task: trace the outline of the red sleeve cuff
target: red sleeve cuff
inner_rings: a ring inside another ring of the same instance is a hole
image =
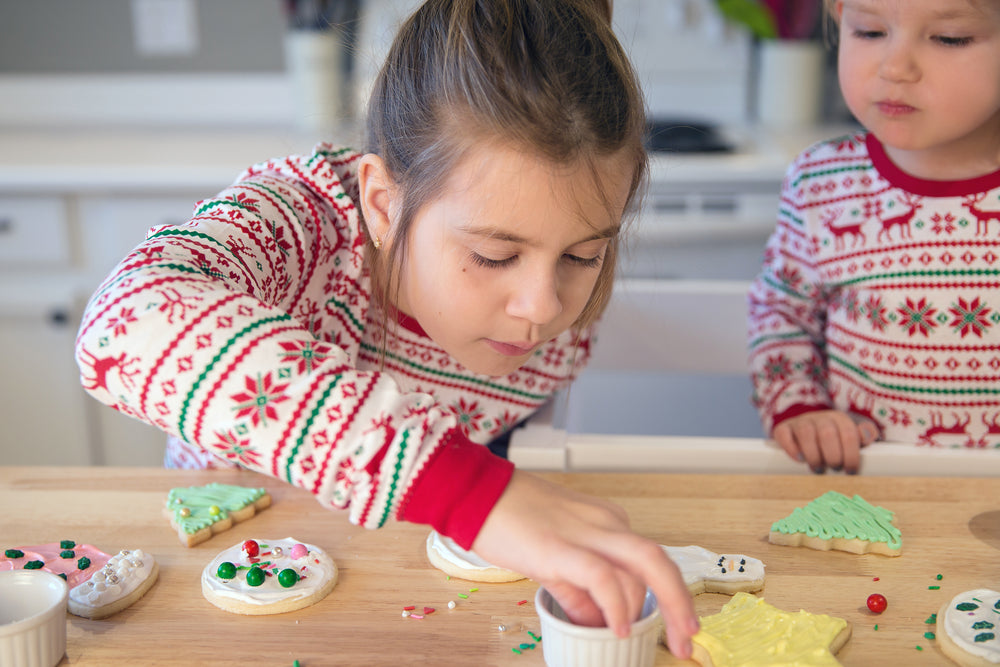
[[[832,409],[832,406],[825,404],[796,404],[791,406],[784,411],[775,415],[772,422],[772,432],[775,427],[784,421],[797,416],[811,412]]]
[[[400,519],[409,522],[430,525],[441,534],[451,538],[464,549],[470,549],[488,515],[506,488],[515,468],[511,462],[495,455],[485,446],[471,442],[456,430],[432,455],[409,490],[399,514]]]

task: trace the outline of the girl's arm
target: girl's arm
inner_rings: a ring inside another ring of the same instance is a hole
[[[275,161],[252,169],[216,198],[199,203],[189,223],[156,229],[104,281],[86,309],[75,348],[84,387],[100,401],[231,460],[309,490],[325,506],[349,510],[352,522],[376,528],[392,517],[430,524],[468,547],[511,476],[512,465],[465,439],[453,414],[424,394],[406,394],[384,373],[359,371],[356,366],[368,305],[368,281],[362,263],[364,240],[354,203],[354,152],[321,152],[309,157]]]

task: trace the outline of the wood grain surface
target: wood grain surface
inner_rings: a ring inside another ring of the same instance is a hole
[[[117,615],[96,622],[69,615],[66,665],[113,667],[128,665],[253,665],[317,667],[321,665],[544,665],[541,643],[519,655],[511,651],[540,631],[533,603],[536,583],[476,584],[449,578],[430,566],[424,553],[425,527],[395,523],[373,532],[350,525],[345,514],[325,510],[306,491],[245,471],[172,471],[146,468],[0,467],[0,541],[5,548],[71,539],[114,553],[123,548],[141,548],[154,554],[161,565],[160,579],[144,598]],[[950,665],[926,632],[934,629],[924,621],[956,593],[979,587],[1000,588],[1000,479],[812,476],[623,474],[544,474],[557,483],[617,501],[628,510],[635,530],[666,545],[696,544],[721,553],[743,553],[763,560],[768,570],[763,598],[780,609],[838,615],[853,624],[853,636],[838,655],[843,665]],[[327,551],[340,567],[340,580],[330,596],[312,607],[283,615],[244,618],[219,610],[201,597],[199,577],[203,567],[217,552],[242,540],[287,537],[313,543]],[[774,546],[766,540],[771,523],[832,488],[893,510],[903,535],[903,555],[895,558]],[[267,487],[275,500],[268,510],[193,548],[183,547],[161,511],[169,488],[214,482]],[[717,613],[729,597],[707,593],[695,599],[699,614]],[[876,591],[888,598],[888,610],[878,617],[867,610],[866,597]],[[404,605],[436,608],[421,621],[400,616]],[[655,665],[693,664],[676,660],[661,646]]]

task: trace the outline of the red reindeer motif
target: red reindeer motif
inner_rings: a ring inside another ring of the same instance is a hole
[[[875,401],[875,396],[859,391],[848,391],[847,397],[848,401],[848,411],[853,414],[863,417],[872,421],[881,431],[881,425],[878,419],[874,416],[873,412]]]
[[[938,441],[937,437],[943,435],[964,435],[969,436],[967,444],[972,441],[967,429],[972,417],[966,412],[964,421],[962,421],[958,414],[953,411],[954,423],[946,427],[943,422],[943,415],[939,412],[933,412],[930,414],[931,420],[931,425],[918,438],[919,443],[931,446],[940,446],[943,444]]]
[[[81,378],[83,387],[88,390],[102,389],[106,391],[110,390],[107,383],[109,373],[116,369],[123,384],[130,388],[132,387],[132,376],[138,373],[138,371],[127,371],[128,366],[135,363],[137,359],[128,360],[124,352],[116,356],[96,357],[88,351],[81,348],[80,353],[80,359],[87,367],[92,375],[83,374]]]
[[[985,448],[991,445],[988,436],[994,436],[993,442],[1000,444],[1000,412],[995,412],[989,421],[984,413],[981,417],[983,423],[987,428],[986,432],[972,445],[979,448]]]
[[[984,210],[979,208],[978,205],[985,197],[987,193],[978,193],[980,194],[971,195],[964,197],[962,205],[969,210],[970,214],[976,218],[977,222],[976,234],[987,234],[990,220],[995,220],[1000,221],[1000,210]]]
[[[832,223],[837,220],[843,211],[843,208],[836,208],[824,213],[821,217],[821,224],[834,236],[836,249],[840,250],[845,248],[845,243],[844,236],[849,234],[851,237],[851,247],[854,248],[860,240],[862,246],[867,239],[861,229],[863,222],[852,223],[835,226]]]
[[[887,240],[891,240],[891,229],[896,226],[901,227],[900,238],[912,238],[910,231],[910,224],[916,213],[922,207],[921,196],[904,193],[902,203],[910,207],[909,211],[900,215],[889,218],[879,218],[882,228],[879,232],[877,237],[880,241],[885,234]]]

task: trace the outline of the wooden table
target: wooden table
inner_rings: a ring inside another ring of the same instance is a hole
[[[125,611],[100,622],[69,616],[67,656],[62,664],[113,667],[128,665],[293,665],[399,665],[426,662],[437,665],[544,665],[541,646],[518,655],[510,650],[540,631],[532,600],[538,585],[531,582],[487,585],[449,579],[428,564],[424,553],[425,527],[397,523],[375,532],[349,525],[346,516],[322,509],[306,492],[249,472],[108,468],[0,467],[0,538],[5,548],[71,539],[114,553],[123,548],[141,548],[154,554],[162,565],[159,580],[145,597]],[[933,640],[924,639],[925,619],[954,595],[970,588],[1000,586],[1000,479],[810,476],[551,473],[545,477],[582,491],[611,498],[627,507],[636,530],[666,545],[697,544],[718,552],[743,553],[762,559],[768,567],[764,599],[783,610],[827,613],[848,619],[854,635],[838,656],[844,665],[949,665]],[[307,609],[278,616],[240,617],[219,610],[201,597],[199,578],[203,566],[219,551],[246,538],[290,537],[322,546],[340,566],[340,583],[325,600]],[[771,523],[830,489],[861,496],[896,512],[904,538],[904,554],[897,558],[772,546],[765,540]],[[193,549],[182,546],[160,511],[169,488],[215,482],[267,487],[274,498],[272,508]],[[716,613],[728,598],[710,593],[695,599],[699,614]],[[879,617],[868,612],[864,600],[875,591],[888,597],[888,610]],[[431,606],[437,610],[422,620],[401,617],[404,605]],[[694,664],[677,661],[661,647],[656,665]]]

